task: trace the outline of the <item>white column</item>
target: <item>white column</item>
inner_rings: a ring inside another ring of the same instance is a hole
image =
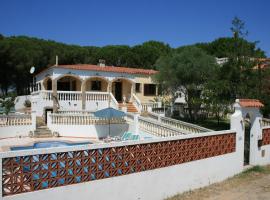
[[[2,180],[3,177],[2,172],[3,172],[2,169],[2,159],[3,159],[1,155],[0,160],[0,183],[1,181],[0,188],[0,197],[2,198],[3,195],[2,194],[3,189],[1,188],[3,187]]]
[[[53,90],[52,94],[53,98],[52,96],[53,102],[53,112],[57,112],[58,109],[57,106],[58,108],[57,103],[57,98],[58,100],[57,93],[57,80],[53,79],[52,82],[52,92]]]
[[[39,83],[41,83],[41,90],[45,90],[44,84],[44,80],[43,80]]]
[[[31,114],[32,129],[31,127],[32,131],[36,130],[36,111],[32,111]]]
[[[112,93],[112,82],[110,81],[109,80],[107,88],[107,92]]]
[[[139,132],[139,119],[138,121],[139,114],[134,114],[134,122],[135,134],[137,134],[138,136]]]
[[[253,165],[259,165],[262,157],[261,154],[261,149],[262,148],[258,147],[258,141],[262,139],[262,129],[261,124],[262,116],[258,108],[254,108],[250,109],[252,113],[250,121],[251,121],[250,138],[250,164]]]
[[[85,110],[86,108],[86,90],[85,92],[86,88],[86,81],[87,80],[83,81],[81,86],[82,98],[82,110]]]
[[[244,121],[241,108],[240,106],[236,105],[234,114],[231,117],[230,122],[231,130],[236,132],[236,146],[237,162],[239,162],[239,172],[242,171],[244,163]]]

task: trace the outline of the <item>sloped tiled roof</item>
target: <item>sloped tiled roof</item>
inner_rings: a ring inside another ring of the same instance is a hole
[[[137,74],[152,75],[157,73],[158,71],[150,69],[144,69],[134,68],[122,67],[106,66],[102,66],[87,64],[74,64],[72,65],[60,65],[50,67],[52,68],[60,68],[78,70],[96,71],[109,72],[123,73],[132,74]]]
[[[256,108],[264,107],[264,106],[259,100],[255,99],[239,99],[239,103],[241,107],[258,107]]]
[[[254,65],[254,69],[260,69],[258,68],[262,69],[269,68],[270,66],[270,58],[261,58],[257,59],[258,64],[255,66]]]

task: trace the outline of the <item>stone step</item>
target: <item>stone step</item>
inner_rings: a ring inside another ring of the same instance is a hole
[[[119,108],[126,107],[127,107],[127,112],[137,113],[138,111],[134,105],[132,104],[134,103],[129,103],[131,102],[124,104],[123,103],[119,103]]]
[[[53,137],[52,134],[48,134],[44,135],[34,135],[35,138],[48,138]]]
[[[53,136],[51,130],[47,128],[49,127],[45,126],[40,126],[42,127],[38,127],[34,132],[34,137],[39,138],[51,137]]]
[[[48,129],[48,127],[46,126],[39,126],[38,129]]]
[[[50,131],[46,132],[44,132],[34,131],[34,134],[37,135],[42,135],[51,134],[51,132]]]

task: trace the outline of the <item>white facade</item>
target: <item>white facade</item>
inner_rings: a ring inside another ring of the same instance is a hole
[[[36,87],[38,90],[32,93],[32,110],[36,111],[38,116],[46,116],[46,110],[51,109],[56,110],[56,106],[60,110],[82,110],[95,111],[110,106],[117,109],[120,108],[119,103],[130,103],[133,108],[133,111],[141,112],[142,108],[142,104],[147,103],[157,95],[157,86],[152,82],[151,73],[130,73],[131,68],[124,68],[127,72],[123,72],[117,68],[119,70],[112,71],[104,71],[102,66],[100,66],[94,70],[91,70],[67,68],[59,66],[54,66],[36,75],[35,79],[36,83]],[[111,70],[115,67],[107,67]],[[128,111],[132,109],[127,106]],[[142,88],[148,86],[145,90]],[[153,85],[155,87],[149,87]]]

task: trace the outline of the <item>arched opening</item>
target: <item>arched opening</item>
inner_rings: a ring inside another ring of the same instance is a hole
[[[247,113],[244,119],[245,134],[244,137],[244,165],[249,165],[250,159],[250,138],[251,122],[251,117],[249,113]]]
[[[109,82],[105,78],[99,77],[92,77],[88,79],[87,79],[84,84],[85,84],[85,91],[92,91],[103,92],[107,92],[108,90],[108,86]]]
[[[57,80],[57,90],[60,91],[81,91],[81,80],[75,76],[67,75],[66,75],[62,77]]]
[[[48,77],[49,78],[47,78],[43,81],[43,85],[45,90],[52,90],[52,79]]]
[[[129,102],[131,99],[132,92],[132,88],[133,82],[127,79],[121,78],[117,78],[112,81],[112,93],[117,101],[120,102]]]

